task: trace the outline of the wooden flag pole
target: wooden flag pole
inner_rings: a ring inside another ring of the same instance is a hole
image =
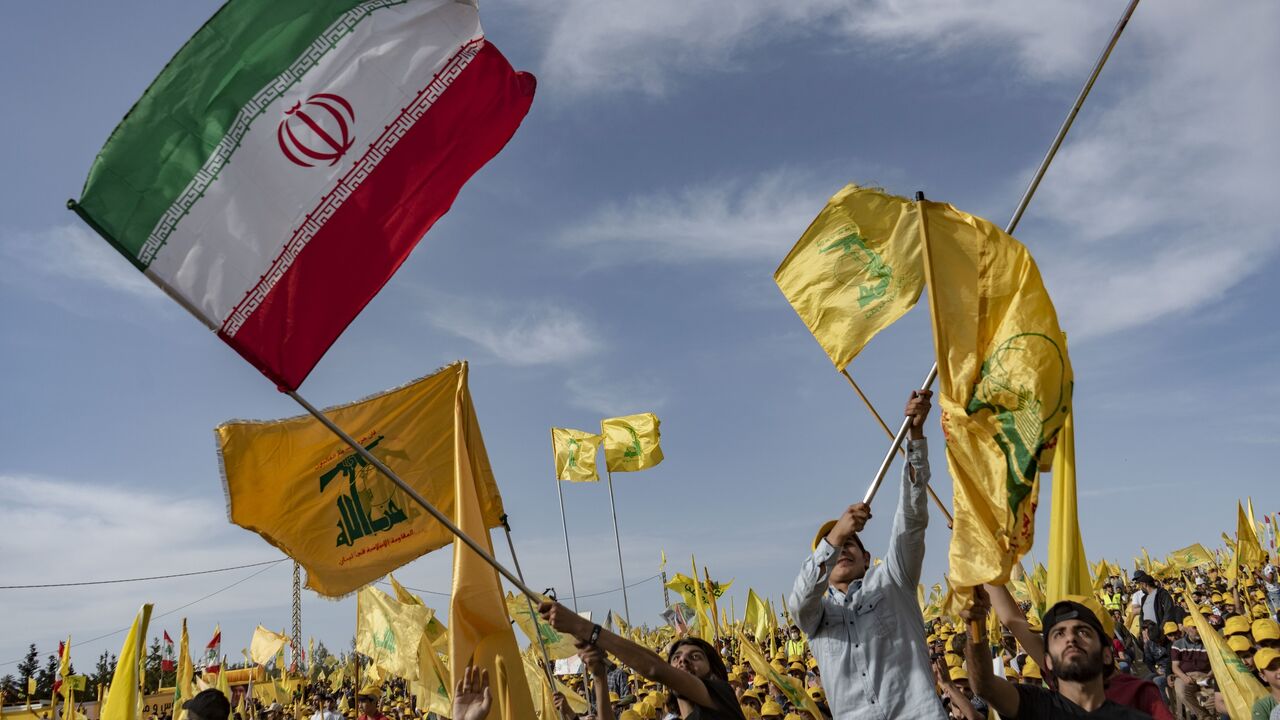
[[[532,599],[526,595],[525,600],[527,604],[534,627],[537,642],[544,660],[544,669],[551,692],[555,693],[555,681],[552,669],[553,665],[539,626],[539,616]],[[517,574],[523,581],[523,574],[514,548],[508,514],[504,513],[500,518],[508,545]]]
[[[309,413],[409,496],[460,540],[516,587],[528,598],[535,599],[539,597],[517,576],[496,560],[493,556],[471,537],[464,533],[443,513],[358,442],[339,427],[322,412],[314,407],[294,390],[286,390],[285,394],[292,398]]]
[[[1140,0],[1131,0],[1114,29],[1108,43],[1097,60],[1088,78],[1080,91],[1016,208],[1005,230],[1006,234],[1013,234],[1024,212],[1066,136],[1104,66],[1136,8]],[[870,504],[882,482],[894,455],[903,442],[909,427],[909,419],[905,419],[896,436],[864,498],[864,502]],[[938,372],[936,361],[921,389],[929,389]],[[917,201],[923,201],[923,193],[917,193]]]
[[[846,378],[872,415],[890,439],[894,438],[894,434],[878,412],[846,369],[841,369],[840,373]],[[943,502],[934,490],[931,484],[926,484],[927,492],[946,519],[948,528],[953,529],[953,517]],[[899,447],[898,451],[905,459],[906,455],[905,449]]]
[[[629,606],[627,594],[627,587],[623,565],[623,558],[620,543],[620,536],[618,526],[615,500],[614,495],[611,470],[606,470],[608,481],[609,492],[615,537],[615,542],[618,554],[618,559],[624,603],[624,615],[629,626],[632,622],[629,613]]]

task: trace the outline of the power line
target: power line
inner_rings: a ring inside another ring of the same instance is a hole
[[[263,565],[267,566],[241,579],[190,602],[163,613],[152,616],[152,620],[168,616],[215,596],[258,576],[287,559],[282,557],[281,559],[242,567],[253,567]],[[131,627],[126,627],[86,640],[77,642],[79,644],[87,644],[126,632]],[[0,663],[0,667],[22,663],[22,659]]]
[[[46,588],[70,587],[115,584],[195,576],[276,564],[282,560],[275,560],[214,569],[164,575],[106,580],[55,583],[0,586],[0,590],[12,590]]]
[[[406,590],[433,595],[445,597],[451,597],[451,593],[429,590],[407,586],[403,586]],[[623,589],[620,587],[591,593],[578,595],[579,599],[604,595],[619,592]],[[626,585],[628,589],[651,581],[660,577],[660,573],[649,577]],[[379,581],[380,584],[391,585],[386,581]]]

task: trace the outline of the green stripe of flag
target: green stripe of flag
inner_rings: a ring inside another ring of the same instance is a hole
[[[235,123],[243,107],[251,123],[263,108],[245,107],[256,98],[269,101],[271,93],[287,91],[312,64],[376,9],[409,0],[328,0],[319,3],[312,0],[230,0],[182,47],[112,133],[91,168],[77,209],[122,252],[141,265],[149,264],[155,249],[155,241],[145,257],[141,252],[162,217],[191,184],[197,172],[215,152],[233,153],[246,128]],[[294,70],[283,85],[270,86],[272,80]]]

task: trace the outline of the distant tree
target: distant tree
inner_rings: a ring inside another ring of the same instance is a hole
[[[14,703],[17,699],[25,694],[25,687],[20,688],[18,679],[13,674],[8,674],[0,679],[0,693],[4,698],[4,703]]]
[[[46,699],[51,697],[54,683],[57,678],[60,662],[59,657],[54,654],[48,654],[46,664],[36,673],[37,685],[37,698]]]
[[[22,696],[25,700],[28,686],[28,680],[36,675],[39,669],[38,652],[35,643],[30,643],[28,651],[24,659],[18,666],[19,679],[21,683]]]
[[[96,695],[96,688],[100,687],[104,688],[109,685],[114,675],[116,663],[116,656],[105,650],[99,657],[97,661],[94,674],[91,676],[90,680]]]
[[[152,692],[162,686],[163,679],[161,670],[162,666],[162,651],[160,639],[153,637],[152,642],[148,649],[144,662],[145,676],[144,687]]]

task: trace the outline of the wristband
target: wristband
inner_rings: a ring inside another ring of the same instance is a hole
[[[602,629],[600,624],[593,625],[591,633],[588,640],[588,645],[592,646],[596,645]]]

